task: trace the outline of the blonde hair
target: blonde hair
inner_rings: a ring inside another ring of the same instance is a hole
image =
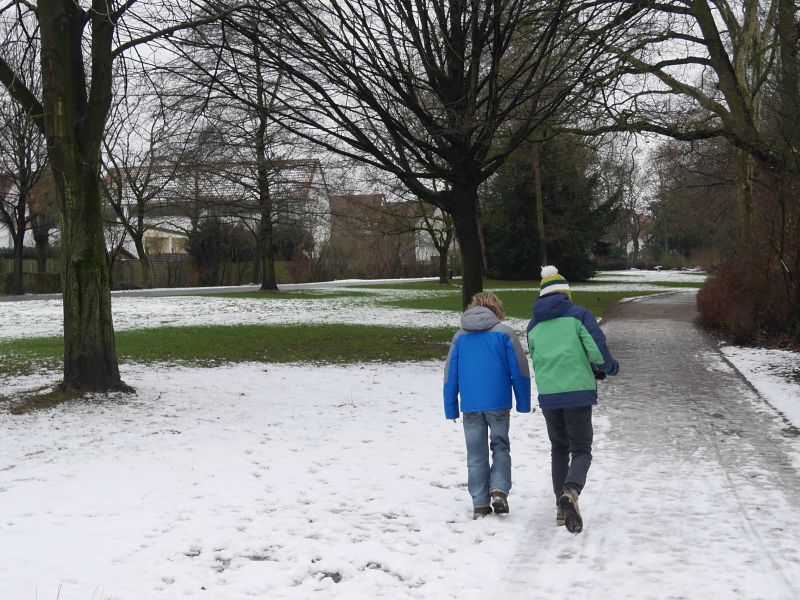
[[[501,320],[505,320],[505,314],[502,302],[496,295],[490,292],[479,292],[473,296],[469,305],[467,308],[470,309],[476,307],[484,307],[489,309]]]

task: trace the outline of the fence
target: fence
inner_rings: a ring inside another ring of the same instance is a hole
[[[47,258],[45,272],[50,273],[61,273],[61,258]],[[23,273],[38,273],[38,267],[36,259],[23,259]],[[14,267],[14,259],[0,259],[0,274],[13,273]]]

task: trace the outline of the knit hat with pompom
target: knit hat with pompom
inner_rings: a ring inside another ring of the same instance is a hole
[[[558,270],[555,266],[549,265],[542,268],[541,273],[541,279],[539,297],[554,293],[564,293],[571,299],[571,292],[568,283],[565,278],[558,273]]]

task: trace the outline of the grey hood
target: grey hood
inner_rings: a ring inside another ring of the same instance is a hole
[[[466,311],[461,317],[461,327],[467,331],[481,331],[488,330],[497,325],[500,321],[493,311],[485,307],[475,307]]]

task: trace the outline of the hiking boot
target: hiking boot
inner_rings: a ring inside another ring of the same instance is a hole
[[[492,513],[492,509],[489,505],[485,507],[474,507],[473,512],[473,520],[478,520],[476,519],[482,518]]]
[[[500,514],[505,514],[509,513],[509,507],[507,499],[507,494],[499,490],[491,492],[492,507],[495,513]]]
[[[582,519],[578,507],[578,493],[576,489],[572,487],[567,487],[564,491],[559,499],[559,508],[564,511],[566,529],[572,533],[581,533],[583,526]]]
[[[556,526],[564,526],[565,524],[566,517],[566,513],[562,508],[558,507],[557,506],[556,521]]]

